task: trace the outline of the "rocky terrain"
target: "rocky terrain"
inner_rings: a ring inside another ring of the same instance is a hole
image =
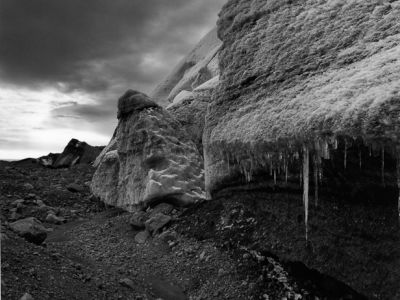
[[[334,293],[347,299],[364,299],[360,295],[344,285],[308,269],[303,266],[287,265],[271,254],[261,251],[266,232],[259,230],[264,216],[246,204],[251,196],[246,193],[212,202],[201,203],[188,209],[176,208],[168,204],[160,204],[141,213],[133,214],[105,206],[90,195],[87,182],[95,170],[89,166],[76,166],[69,169],[49,169],[30,162],[16,163],[2,163],[0,168],[1,206],[1,237],[2,299],[20,299],[26,292],[36,299],[255,299],[313,299],[316,295],[321,299]],[[18,234],[13,225],[16,220],[23,221],[32,216],[40,226],[33,233],[36,238],[41,230],[47,238],[31,240]],[[164,222],[160,215],[166,216],[168,223]],[[258,239],[249,238],[257,233]]]

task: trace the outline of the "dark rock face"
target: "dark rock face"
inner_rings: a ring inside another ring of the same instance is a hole
[[[60,155],[59,153],[50,153],[46,156],[43,156],[39,158],[38,159],[39,164],[43,165],[44,166],[49,167],[53,166],[53,165],[56,161]]]
[[[84,142],[81,142],[73,138],[67,145],[62,153],[58,157],[56,161],[51,166],[56,168],[65,167],[70,167],[77,164],[89,164],[93,162],[100,153],[103,147],[94,147]]]
[[[395,299],[399,296],[400,264],[398,210],[399,167],[397,163],[400,151],[400,108],[396,88],[400,84],[399,61],[395,58],[400,50],[399,6],[377,1],[368,2],[340,1],[249,1],[229,0],[220,14],[218,33],[223,43],[220,53],[220,80],[207,113],[203,139],[207,193],[209,198],[217,199],[222,192],[241,187],[249,191],[262,189],[271,192],[262,204],[266,220],[268,250],[287,260],[304,262],[308,266],[342,281],[369,297]]]
[[[204,199],[203,166],[201,157],[195,146],[181,126],[169,113],[152,101],[145,95],[139,92],[129,91],[119,99],[119,123],[112,140],[106,148],[108,152],[104,151],[98,161],[98,167],[93,178],[91,188],[93,193],[107,204],[120,207],[129,211],[134,211],[139,206],[146,206],[161,202],[171,202],[178,205],[188,205],[197,201]]]

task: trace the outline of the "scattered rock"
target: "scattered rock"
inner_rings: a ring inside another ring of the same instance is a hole
[[[146,213],[142,211],[139,211],[134,213],[130,219],[130,224],[133,228],[138,229],[146,228],[145,227],[145,222],[147,218],[147,214]]]
[[[218,277],[222,277],[226,275],[227,273],[224,269],[220,268],[218,271]]]
[[[140,231],[142,232],[137,233],[135,237],[135,241],[139,244],[145,244],[149,237],[150,236],[148,231]]]
[[[4,232],[0,232],[0,239],[2,243],[8,240],[8,237]]]
[[[44,202],[41,200],[36,200],[34,203],[40,207],[46,206]]]
[[[119,281],[119,282],[122,286],[132,289],[134,289],[135,286],[133,281],[131,279],[127,278],[124,278]]]
[[[169,244],[172,242],[175,242],[177,239],[177,235],[175,231],[168,231],[170,230],[163,232],[157,237],[161,240]]]
[[[36,199],[36,194],[32,193],[30,193],[24,198],[27,200],[31,200]]]
[[[149,218],[150,218],[156,215],[156,214],[161,213],[167,215],[171,213],[174,208],[174,206],[170,204],[166,203],[161,203],[154,207],[149,216]]]
[[[170,222],[172,218],[169,216],[165,215],[161,213],[158,213],[145,222],[145,226],[148,232],[153,233],[157,232],[165,226]]]
[[[84,191],[84,187],[83,187],[80,185],[76,183],[72,183],[72,184],[67,185],[67,187],[66,187],[68,191],[76,193],[80,192],[79,193],[85,192]]]
[[[66,222],[66,219],[65,219],[61,217],[59,217],[52,213],[49,213],[46,218],[45,221],[48,223],[57,224],[61,224]]]
[[[10,217],[9,216],[9,221],[14,221],[19,219],[22,218],[22,215],[16,212],[17,211],[12,211]]]
[[[40,244],[46,239],[47,235],[47,231],[40,221],[33,217],[29,217],[9,224],[10,228],[19,235],[23,237],[28,241],[36,244]]]
[[[34,300],[34,299],[29,293],[25,293],[20,299],[21,300]]]
[[[23,199],[20,199],[13,201],[11,205],[17,207],[22,204],[24,204],[25,200]]]
[[[26,183],[22,186],[26,189],[29,190],[33,190],[34,188],[34,186],[33,185],[29,183]]]

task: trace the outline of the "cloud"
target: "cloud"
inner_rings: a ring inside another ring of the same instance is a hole
[[[226,0],[67,0],[0,0],[0,104],[2,108],[0,112],[0,131],[9,133],[1,144],[1,149],[14,149],[16,153],[21,153],[25,150],[50,148],[51,152],[63,148],[70,138],[75,137],[95,143],[105,144],[115,128],[116,122],[116,100],[129,88],[149,93],[215,24],[218,12]],[[50,129],[54,138],[52,142],[45,140]],[[19,134],[15,129],[24,129]]]
[[[149,0],[145,1],[123,0],[70,0],[66,1],[52,0],[2,0],[0,6],[0,77],[2,81],[31,87],[58,86],[66,92],[77,90],[92,92],[100,92],[108,90],[118,84],[128,87],[132,84],[147,92],[171,67],[181,56],[188,52],[195,42],[208,30],[212,27],[219,9],[224,1],[208,0]],[[161,52],[163,61],[154,62],[159,66],[153,70],[141,62],[148,57]]]

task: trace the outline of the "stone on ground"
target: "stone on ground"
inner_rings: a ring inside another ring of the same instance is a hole
[[[137,244],[142,244],[147,243],[145,242],[149,239],[150,235],[149,232],[145,230],[140,232],[135,235],[135,242],[139,243]]]
[[[66,187],[68,191],[72,192],[81,193],[84,191],[84,187],[76,183],[72,183],[68,185],[66,186],[68,187]]]
[[[47,235],[47,231],[40,221],[33,217],[22,219],[15,222],[9,224],[10,228],[19,235],[24,238],[28,241],[36,244],[40,244],[46,239]]]
[[[143,211],[139,211],[133,213],[130,219],[130,224],[133,228],[138,229],[146,228],[145,227],[145,222],[147,218],[147,214]]]
[[[151,233],[155,233],[159,231],[164,227],[170,222],[172,218],[170,216],[162,214],[163,213],[157,213],[157,214],[153,216],[153,217],[146,221],[145,226],[146,226],[146,230],[150,232]]]
[[[66,220],[64,218],[56,216],[56,215],[51,213],[49,214],[48,214],[45,220],[48,223],[57,224],[61,224],[66,222]]]
[[[27,293],[26,293],[19,299],[22,300],[34,300],[34,299],[31,294]]]
[[[120,280],[119,282],[122,286],[132,289],[136,288],[135,287],[134,282],[130,279],[128,278],[124,278]]]

